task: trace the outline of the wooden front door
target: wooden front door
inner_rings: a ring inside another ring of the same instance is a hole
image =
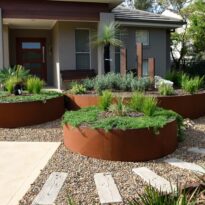
[[[46,55],[46,39],[44,38],[17,38],[17,52],[16,50],[17,56],[17,64],[24,66],[25,68],[30,70],[30,74],[34,75],[46,81],[47,79],[47,74]]]

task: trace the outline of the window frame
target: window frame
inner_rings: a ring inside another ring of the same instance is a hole
[[[139,30],[136,30],[136,32],[135,32],[135,39],[136,39],[136,43],[140,43],[140,42],[137,41],[137,32],[146,32],[147,34],[146,36],[147,36],[147,40],[148,40],[147,44],[145,45],[145,44],[143,44],[143,47],[149,47],[150,46],[150,31],[145,29],[139,29]],[[142,43],[142,42],[141,43]]]
[[[92,60],[91,49],[91,29],[89,28],[75,28],[75,58],[76,70],[83,70],[83,69],[77,69],[77,54],[89,54],[89,62],[90,60],[89,65],[90,63],[89,67],[89,70],[93,69],[92,68],[92,63],[91,58]],[[89,35],[89,41],[88,45],[89,47],[89,51],[87,52],[77,52],[76,45],[76,31],[79,30],[87,30]],[[85,70],[87,69],[84,69],[84,71]]]

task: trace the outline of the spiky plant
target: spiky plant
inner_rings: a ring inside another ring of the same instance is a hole
[[[123,44],[121,40],[117,38],[116,37],[119,32],[119,25],[113,22],[112,22],[109,24],[104,25],[101,35],[97,36],[97,40],[94,40],[94,43],[95,45],[104,47],[104,65],[105,73],[111,72],[110,71],[110,63],[109,58],[110,60],[110,46],[118,47],[122,47]]]

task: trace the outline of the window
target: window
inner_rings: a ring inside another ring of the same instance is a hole
[[[143,77],[149,76],[148,67],[148,60],[146,59],[147,60],[143,60]]]
[[[41,43],[39,42],[22,42],[22,49],[41,49]]]
[[[137,43],[141,43],[145,46],[148,46],[149,44],[149,31],[145,30],[140,30],[136,31],[136,41]]]
[[[76,55],[76,69],[90,69],[90,33],[88,29],[76,29],[75,32],[75,37]]]

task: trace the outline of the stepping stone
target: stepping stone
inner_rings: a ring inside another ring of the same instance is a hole
[[[133,172],[138,175],[146,182],[159,191],[161,191],[165,193],[170,193],[176,190],[176,186],[171,184],[171,183],[164,178],[158,175],[149,169],[145,167],[139,167],[141,168],[137,168],[133,169]]]
[[[185,162],[181,160],[175,158],[171,158],[164,161],[167,163],[169,163],[169,164],[179,168],[188,170],[194,172],[198,174],[205,174],[205,169],[204,169],[200,166],[196,164],[192,163]]]
[[[68,174],[66,173],[57,172],[53,172],[49,177],[43,187],[39,194],[36,197],[32,203],[32,205],[53,205],[64,183],[66,179]]]
[[[101,205],[102,204],[118,203],[122,202],[122,199],[117,187],[110,173],[98,173],[94,175],[94,178],[96,186],[100,201]]]
[[[198,154],[200,154],[205,155],[205,149],[204,148],[192,147],[193,148],[189,148],[188,151],[191,152]]]

